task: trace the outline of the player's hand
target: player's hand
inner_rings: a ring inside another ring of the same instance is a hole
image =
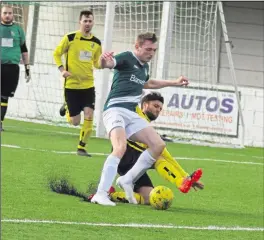
[[[114,52],[107,52],[103,53],[100,57],[100,66],[103,68],[113,68],[114,66],[114,60],[113,58]]]
[[[195,182],[192,183],[192,188],[196,191],[198,190],[196,189],[203,190],[204,188],[204,184],[199,181]]]
[[[182,76],[179,77],[179,78],[175,80],[175,85],[178,86],[188,86],[189,82],[189,81],[186,77]]]
[[[31,80],[30,65],[29,64],[25,64],[25,75],[26,83],[27,83]]]
[[[64,69],[61,73],[62,77],[67,78],[69,76],[71,76],[71,73],[65,70]]]

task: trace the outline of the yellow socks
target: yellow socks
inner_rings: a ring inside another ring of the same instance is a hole
[[[84,122],[80,132],[80,136],[79,141],[78,149],[84,149],[86,144],[88,140],[88,139],[92,133],[93,127],[93,120],[88,119],[84,119]]]
[[[8,103],[8,99],[1,98],[1,123],[4,119],[7,111]]]
[[[69,124],[72,124],[72,122],[69,112],[67,105],[66,103],[65,108],[66,112],[65,116],[66,114],[66,119]]]
[[[128,203],[128,199],[127,201],[125,192],[115,192],[110,194],[111,200],[115,202],[119,202]],[[144,198],[139,194],[134,192],[134,195],[139,205],[140,204],[144,204]]]
[[[180,165],[171,155],[166,148],[165,148],[162,153],[161,156],[168,162],[172,165],[173,165],[175,169],[177,169],[180,173],[182,177],[186,177],[190,175],[186,172],[184,170]]]
[[[178,189],[181,185],[184,179],[184,176],[182,176],[181,172],[171,164],[165,160],[161,158],[159,158],[154,165],[156,170],[159,174],[161,176],[168,181],[177,186]]]

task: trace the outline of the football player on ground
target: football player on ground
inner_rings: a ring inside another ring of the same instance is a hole
[[[188,193],[191,187],[201,189],[203,189],[204,185],[198,181],[202,175],[202,170],[200,169],[197,170],[190,175],[187,173],[171,155],[166,148],[165,148],[161,155],[155,163],[153,167],[162,177],[170,182],[174,185],[183,193]],[[163,107],[164,99],[158,92],[151,92],[143,97],[141,101],[141,108],[137,107],[136,111],[141,117],[145,119],[149,122],[153,121],[157,119]],[[134,165],[143,151],[147,150],[147,146],[141,143],[130,141],[132,140],[127,140],[127,149],[118,166],[118,174],[121,176],[125,175]],[[134,183],[134,194],[139,204],[143,202],[147,205],[149,202],[149,195],[151,191],[154,187],[150,178],[146,172]],[[111,200],[116,202],[120,201],[125,202],[125,192],[111,192],[114,188],[110,188],[110,196]]]
[[[189,175],[170,154],[165,147],[165,149],[160,157],[153,166],[162,177],[170,182],[179,189],[182,193],[188,193],[191,188],[198,189],[203,189],[204,185],[199,180],[203,174],[201,169],[196,170],[193,174]],[[137,113],[142,117],[146,119],[150,122],[156,120],[162,110],[164,101],[163,97],[158,92],[151,92],[143,97],[141,103],[141,109],[137,107]],[[134,166],[139,156],[147,147],[143,144],[134,142],[127,140],[127,149],[118,166],[118,174],[122,176]],[[135,182],[134,189],[134,195],[139,204],[149,204],[149,194],[154,187],[150,178],[146,172]],[[94,194],[87,196],[87,194],[76,194],[77,190],[66,191],[64,190],[71,189],[68,185],[66,188],[67,181],[57,183],[65,186],[54,187],[54,183],[50,185],[52,190],[56,192],[61,193],[82,197],[85,201],[90,201]],[[114,187],[109,188],[109,196],[112,201],[117,202],[128,202],[126,198],[125,192],[121,192],[115,191]],[[64,189],[63,193],[61,189]]]

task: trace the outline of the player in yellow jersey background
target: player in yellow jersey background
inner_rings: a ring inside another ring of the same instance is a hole
[[[90,157],[91,155],[87,152],[85,148],[88,139],[92,132],[93,126],[93,118],[95,103],[95,93],[93,69],[96,68],[100,68],[99,62],[99,58],[102,52],[101,41],[91,33],[91,31],[94,25],[94,17],[92,12],[86,10],[80,12],[79,20],[80,28],[78,31],[67,33],[56,48],[53,54],[55,62],[59,69],[63,78],[65,79],[64,88],[65,103],[61,111],[61,115],[66,115],[69,123],[75,126],[79,125],[81,120],[81,113],[83,110],[84,116],[84,122],[80,132],[79,142],[77,148],[77,155]],[[65,62],[62,62],[62,56],[64,56]]]

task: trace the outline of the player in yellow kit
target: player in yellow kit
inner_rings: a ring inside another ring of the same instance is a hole
[[[162,177],[170,182],[179,189],[182,193],[188,193],[191,187],[201,189],[203,189],[203,184],[199,180],[202,175],[202,170],[198,169],[190,175],[182,168],[179,164],[170,154],[165,147],[161,155],[155,163],[153,167]],[[141,101],[141,108],[137,107],[137,112],[141,117],[146,119],[149,122],[153,121],[157,119],[163,107],[164,98],[158,93],[156,92],[151,92],[143,97]],[[122,176],[126,174],[134,165],[138,159],[138,158],[147,147],[147,146],[141,143],[130,141],[132,140],[127,140],[127,149],[118,166],[118,174]],[[135,197],[139,203],[149,204],[149,195],[151,191],[154,187],[150,178],[146,172],[134,183],[134,191]],[[109,192],[111,200],[116,202],[120,201],[127,202],[125,192],[115,192],[112,190]]]
[[[193,174],[189,175],[170,154],[166,148],[156,162],[153,167],[158,173],[158,174],[171,183],[183,193],[188,193],[191,187],[195,189],[203,189],[204,185],[199,180],[201,177],[202,173],[201,169],[196,170]],[[137,107],[137,113],[148,121],[150,122],[157,119],[163,107],[164,98],[159,93],[155,92],[151,92],[143,97],[141,101],[141,109]],[[122,176],[126,174],[135,164],[139,156],[147,147],[146,145],[127,140],[127,149],[118,166],[118,174]],[[154,187],[152,182],[148,174],[144,173],[134,184],[134,195],[139,204],[149,204],[149,194]],[[68,183],[67,179],[59,179],[55,182],[50,181],[50,187],[52,191],[56,192],[80,197],[87,201],[91,201],[92,197],[94,196],[95,188],[89,191],[90,196],[80,192],[73,186]],[[128,202],[126,198],[125,192],[116,191],[114,187],[111,187],[108,192],[111,200],[115,202]]]
[[[94,17],[92,11],[81,11],[79,16],[80,30],[66,34],[54,51],[54,59],[60,71],[63,78],[65,79],[64,88],[65,103],[61,112],[66,112],[67,119],[69,123],[75,126],[79,125],[81,120],[81,113],[83,110],[84,116],[84,122],[80,132],[79,143],[77,147],[77,155],[90,157],[85,148],[88,139],[92,132],[93,126],[93,116],[95,104],[95,92],[93,70],[94,68],[100,68],[99,62],[99,58],[102,52],[101,44],[100,40],[91,33],[94,23]],[[63,64],[61,57],[64,56],[65,61]]]

